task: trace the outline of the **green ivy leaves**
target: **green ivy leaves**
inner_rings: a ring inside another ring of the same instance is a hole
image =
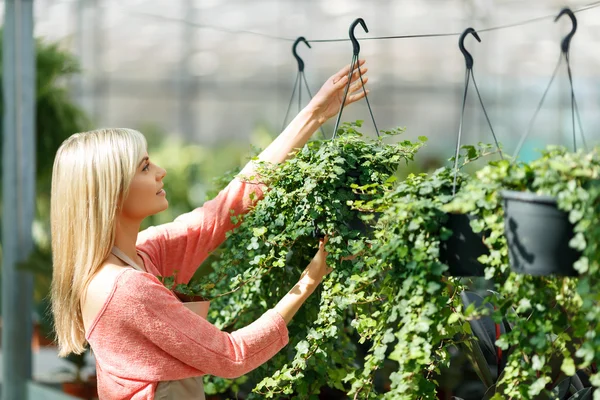
[[[333,141],[311,141],[288,161],[280,165],[261,164],[257,172],[270,189],[229,238],[212,267],[214,272],[205,279],[218,282],[213,293],[227,293],[227,296],[213,298],[212,315],[219,325],[227,329],[236,329],[257,318],[291,288],[316,251],[319,236],[328,234],[328,264],[335,269],[326,279],[317,293],[306,302],[289,327],[291,340],[286,352],[252,374],[254,380],[260,381],[253,389],[261,398],[278,398],[281,394],[303,399],[316,394],[325,386],[345,391],[364,385],[363,393],[374,393],[372,370],[368,367],[361,373],[353,373],[363,368],[348,361],[356,359],[358,348],[377,338],[382,323],[387,319],[385,301],[380,287],[394,283],[383,278],[381,266],[370,254],[370,240],[374,233],[372,209],[360,206],[382,198],[395,182],[393,175],[401,164],[409,162],[424,142],[398,141],[392,145],[385,142],[392,136],[400,134],[403,130],[384,131],[381,139],[366,140],[359,131],[360,122],[343,125],[338,138]],[[386,354],[380,343],[375,357],[379,360]],[[341,259],[358,253],[359,257],[350,262]]]
[[[471,342],[473,334],[470,322],[491,312],[485,307],[464,307],[459,294],[466,289],[465,281],[447,276],[448,267],[440,261],[440,243],[453,234],[445,225],[448,213],[470,214],[472,231],[481,234],[489,253],[478,258],[485,267],[485,279],[494,283],[496,294],[488,298],[496,322],[504,321],[511,328],[494,343],[509,355],[504,371],[494,384],[495,398],[533,399],[547,394],[562,373],[568,375],[600,361],[600,296],[600,216],[600,158],[596,151],[571,153],[560,147],[548,147],[537,161],[527,164],[506,160],[490,161],[469,177],[462,169],[494,152],[491,145],[464,146],[459,161],[460,172],[444,167],[431,174],[412,174],[400,182],[393,175],[402,164],[411,161],[426,139],[385,144],[389,137],[401,133],[401,128],[384,133],[383,139],[367,140],[359,133],[359,122],[343,125],[336,141],[312,141],[283,165],[260,165],[259,174],[269,188],[263,200],[248,214],[220,251],[205,282],[214,283],[211,317],[224,329],[232,330],[248,324],[273,305],[291,288],[316,251],[319,236],[330,235],[328,263],[334,270],[315,294],[307,301],[290,326],[290,346],[249,376],[255,398],[280,398],[309,399],[326,387],[343,391],[353,398],[435,399],[440,369],[449,366],[450,348]],[[574,267],[583,274],[580,278],[534,277],[510,273],[500,190],[507,189],[556,196],[559,208],[567,211],[577,233],[569,245],[584,252]],[[375,382],[386,362],[394,365],[386,390]],[[352,261],[343,258],[358,254]],[[452,195],[455,178],[457,193]],[[217,380],[220,385],[235,384]]]

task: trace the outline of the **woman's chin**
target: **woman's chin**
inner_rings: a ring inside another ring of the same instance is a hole
[[[167,200],[165,198],[163,205],[162,203],[161,207],[156,210],[152,215],[154,215],[164,211],[168,209],[169,204]]]

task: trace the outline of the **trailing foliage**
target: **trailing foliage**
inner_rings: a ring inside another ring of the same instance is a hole
[[[600,234],[598,222],[600,192],[597,185],[600,172],[600,160],[597,151],[571,153],[560,147],[548,147],[539,159],[530,163],[511,163],[507,160],[494,162],[477,172],[476,178],[470,181],[447,210],[472,213],[478,217],[472,223],[473,230],[490,232],[485,241],[490,250],[490,256],[481,256],[480,261],[486,265],[486,278],[494,281],[498,295],[490,298],[496,310],[494,317],[497,322],[505,318],[513,328],[498,340],[497,344],[508,356],[506,368],[491,392],[495,394],[493,398],[525,399],[554,398],[557,394],[557,384],[565,377],[574,376],[578,369],[586,369],[598,362],[600,355],[598,321],[598,266]],[[556,197],[559,209],[568,212],[570,222],[575,225],[575,236],[569,245],[584,253],[574,266],[582,275],[577,278],[550,276],[535,277],[510,272],[502,201],[499,191],[503,189],[532,192]],[[599,385],[597,374],[592,377],[592,384]]]
[[[368,275],[363,272],[361,279],[375,279],[378,296],[384,300],[378,307],[378,311],[361,313],[358,318],[364,320],[363,325],[370,327],[370,338],[373,344],[363,374],[364,378],[381,366],[386,356],[397,363],[396,371],[391,374],[391,390],[385,394],[385,398],[396,399],[435,399],[437,394],[437,378],[441,367],[448,367],[450,358],[448,349],[463,340],[472,333],[459,295],[465,287],[458,279],[447,276],[448,267],[440,259],[440,246],[452,233],[446,226],[448,216],[442,207],[452,200],[454,187],[459,190],[468,178],[465,174],[443,166],[432,174],[410,175],[385,197],[371,205],[376,209],[385,210],[379,222],[372,244],[372,258],[368,261],[374,266]],[[460,158],[461,167],[489,153],[490,146],[480,144],[479,148],[466,145]],[[359,386],[361,382],[357,380],[353,389],[356,393],[364,389]]]
[[[314,141],[309,143],[290,160],[277,166],[263,164],[259,169],[259,174],[269,188],[264,197],[229,238],[219,260],[213,264],[214,273],[208,276],[208,281],[217,283],[216,293],[221,293],[213,301],[211,316],[225,329],[235,329],[248,324],[277,302],[294,284],[316,251],[319,236],[328,234],[328,264],[335,269],[324,281],[318,293],[310,297],[290,325],[290,345],[265,366],[258,369],[251,380],[263,379],[253,390],[258,396],[270,398],[290,395],[306,398],[327,386],[346,392],[355,381],[354,371],[362,366],[358,354],[361,350],[357,334],[368,337],[365,321],[356,320],[355,316],[366,311],[372,302],[381,302],[371,283],[363,278],[367,270],[378,267],[365,263],[366,257],[361,256],[352,261],[341,259],[365,251],[372,230],[366,214],[352,206],[355,201],[369,201],[383,196],[395,179],[393,175],[401,164],[411,160],[422,142],[401,141],[396,144],[385,144],[384,139],[400,133],[400,129],[384,133],[381,139],[366,141],[359,132],[360,122],[344,125],[338,138],[333,141]]]
[[[218,296],[212,313],[227,330],[246,325],[275,303],[293,284],[316,248],[315,231],[331,236],[329,262],[336,269],[324,282],[320,295],[311,297],[290,327],[291,346],[248,378],[247,385],[262,379],[253,389],[261,397],[308,398],[331,386],[354,398],[435,399],[440,370],[449,366],[450,350],[456,346],[467,354],[488,390],[486,398],[532,399],[569,397],[571,390],[585,391],[582,385],[575,385],[577,372],[599,386],[595,366],[599,359],[598,298],[599,187],[596,182],[600,171],[598,152],[570,153],[561,148],[549,147],[539,159],[529,164],[491,161],[472,178],[444,167],[431,174],[410,175],[399,184],[391,177],[394,169],[378,151],[364,152],[376,142],[366,143],[350,124],[337,142],[312,142],[290,161],[277,168],[264,166],[261,173],[271,188],[229,240],[209,279],[217,284]],[[510,272],[500,190],[530,191],[557,197],[559,208],[567,211],[577,233],[570,244],[584,253],[576,265],[580,278],[533,277]],[[466,281],[450,277],[440,254],[441,244],[453,235],[447,224],[449,212],[470,215],[473,232],[480,233],[489,253],[478,258],[485,268],[485,279],[495,285],[496,293],[483,301],[464,305]],[[486,349],[489,338],[471,330],[491,311],[496,327],[497,348]],[[489,145],[463,147],[462,166],[491,153]],[[215,391],[244,383],[215,379],[207,381]],[[388,383],[378,381],[380,370],[391,361],[395,364]],[[419,144],[402,142],[404,158],[409,160]],[[357,211],[377,221],[374,226],[361,227]],[[482,348],[498,358],[490,364],[502,368],[492,374]],[[361,253],[354,261],[340,261],[345,256]]]

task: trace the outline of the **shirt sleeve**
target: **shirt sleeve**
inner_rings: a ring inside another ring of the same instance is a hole
[[[209,374],[226,378],[234,378],[245,374],[261,365],[271,358],[288,343],[288,331],[284,320],[275,310],[269,310],[253,323],[232,333],[223,332],[206,320],[184,307],[182,303],[152,275],[136,271],[128,271],[121,276],[111,302],[114,311],[103,314],[104,330],[114,332],[120,344],[119,348],[127,351],[119,356],[131,364],[137,356],[144,354],[159,373],[154,378],[161,381],[181,379],[194,375]],[[147,375],[139,378],[147,379]]]
[[[230,217],[244,215],[263,195],[263,185],[244,181],[236,178],[212,200],[208,201],[201,207],[180,216],[172,222],[149,228],[139,233],[138,237],[137,248],[147,254],[161,276],[171,276],[177,271],[177,283],[188,282],[202,262],[207,258],[209,254],[224,242],[227,232],[231,230],[236,226]]]

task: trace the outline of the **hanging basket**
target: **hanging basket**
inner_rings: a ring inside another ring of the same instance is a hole
[[[572,266],[582,254],[568,245],[574,234],[573,226],[569,221],[567,212],[558,209],[556,199],[552,197],[528,192],[502,191],[501,195],[504,200],[505,232],[509,253],[509,261],[512,270],[518,273],[540,276],[554,275],[567,276],[575,276],[579,275]]]
[[[479,277],[484,276],[484,266],[478,260],[479,256],[489,254],[489,251],[483,242],[484,232],[474,233],[469,222],[476,217],[465,214],[447,213],[448,218],[444,226],[453,232],[451,236],[446,240],[440,242],[440,261],[449,266],[448,275],[458,277]]]
[[[380,212],[367,213],[356,210],[351,218],[350,218],[344,223],[348,229],[353,230],[357,230],[364,236],[368,237],[372,235],[374,230],[373,224],[381,217],[382,213]],[[346,175],[354,178],[359,185],[360,181],[361,172],[359,168],[355,167],[350,169],[346,171]],[[363,217],[367,214],[373,214],[373,219],[367,222]]]

